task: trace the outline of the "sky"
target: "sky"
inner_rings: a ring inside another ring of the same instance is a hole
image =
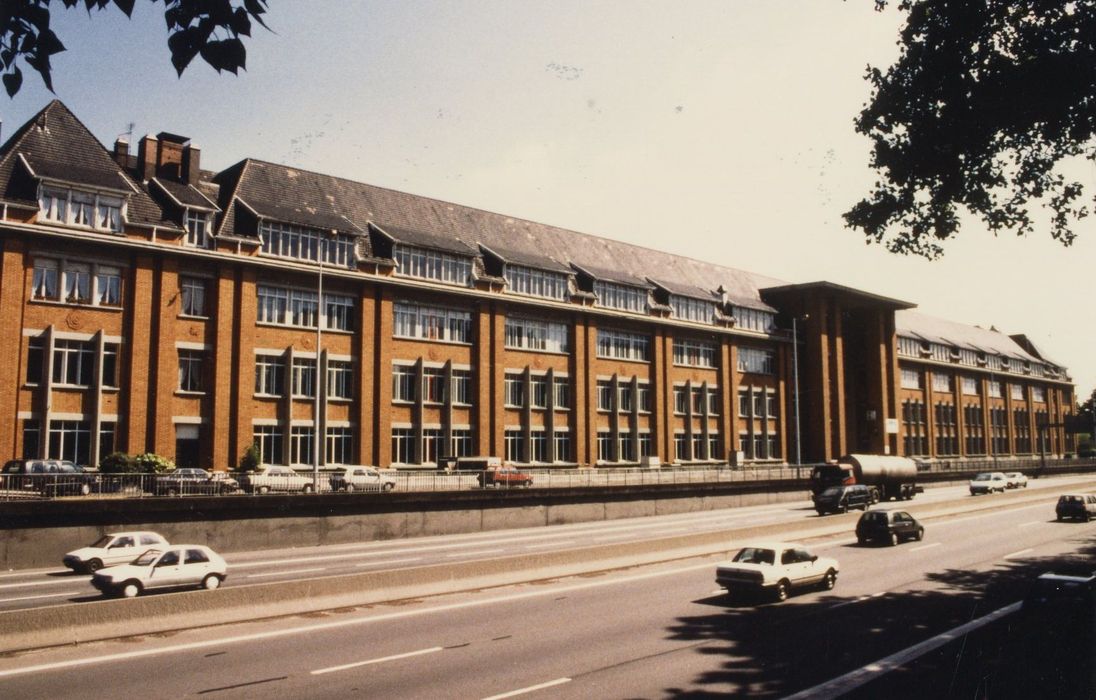
[[[1096,361],[1089,347],[1094,337],[1096,219],[1081,222],[1078,241],[1068,249],[1051,239],[1046,224],[1024,239],[1005,232],[996,238],[977,220],[968,218],[940,261],[894,255],[843,225],[842,214],[867,193],[876,176],[869,167],[870,141],[854,132],[853,119],[871,95],[864,70],[892,63],[903,15],[893,7],[875,13],[873,0],[669,0],[431,1],[270,0],[269,32],[257,26],[248,42],[247,71],[220,75],[198,59],[178,79],[170,63],[162,3],[139,2],[130,21],[115,8],[91,13],[54,4],[53,28],[69,50],[53,57],[55,95],[30,73],[14,100],[0,95],[4,138],[52,99],[59,98],[107,145],[128,132],[134,145],[141,136],[166,131],[189,136],[202,151],[202,167],[216,170],[253,157],[651,247],[797,283],[825,280],[918,304],[921,313],[1030,336],[1052,360],[1068,367],[1082,399],[1096,388]],[[1088,162],[1073,169],[1092,193],[1096,190],[1096,167]]]

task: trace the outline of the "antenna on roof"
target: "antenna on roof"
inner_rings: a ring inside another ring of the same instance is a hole
[[[118,135],[117,139],[122,139],[124,138],[127,143],[129,142],[136,124],[132,121],[127,124],[127,131],[122,133]]]

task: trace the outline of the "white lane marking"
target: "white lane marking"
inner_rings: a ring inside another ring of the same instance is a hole
[[[1043,523],[1045,521],[1029,521],[1016,526],[1021,528],[1033,526],[1038,525]]]
[[[827,610],[832,610],[862,602],[874,598],[880,597],[886,594],[886,591],[881,591],[873,594],[862,595],[857,598],[830,606]]]
[[[974,630],[1019,610],[1021,606],[1021,602],[1016,602],[896,653],[814,687],[806,689],[788,697],[784,700],[800,700],[839,697],[946,644]]]
[[[571,678],[559,678],[554,680],[501,694],[495,695],[482,700],[500,700],[532,692],[543,689],[560,685],[571,681]]]
[[[308,573],[325,570],[325,567],[315,567],[311,568],[293,570],[252,574],[245,577],[246,578],[253,578],[277,576],[290,575],[304,573]]]
[[[69,592],[44,595],[26,596],[0,599],[0,603],[5,603],[37,599],[70,596],[84,594],[90,595],[92,591],[73,591]]]
[[[0,589],[8,589],[26,587],[30,587],[54,585],[63,585],[72,583],[74,579],[68,579],[49,581],[37,581],[9,584],[4,584],[0,585]],[[84,580],[90,580],[90,578]]]
[[[461,552],[453,554],[448,554],[446,558],[452,558],[474,556],[485,554],[492,554],[501,552],[506,550],[499,548],[494,549],[478,550],[467,552]]]
[[[563,593],[629,583],[690,572],[713,567],[710,562],[680,568],[657,571],[614,579],[590,581],[545,589],[539,589],[508,595],[441,605],[436,607],[394,611],[369,617],[338,620],[296,627],[194,642],[152,649],[146,649],[42,664],[0,671],[0,678],[108,662],[118,661],[246,642],[320,632],[328,630],[453,611],[524,600],[544,596],[557,596]]]
[[[558,545],[562,545],[566,544],[570,545],[576,543],[572,540],[567,540],[569,541],[554,542],[535,544],[531,544],[525,545],[525,549],[531,549],[553,547]]]
[[[364,666],[428,654],[443,650],[443,647],[433,647],[414,651],[367,660],[338,666],[310,671],[312,675],[319,675]]]
[[[1034,548],[1028,548],[1021,550],[1004,555],[1003,559],[1008,559],[1026,554],[1032,552]]]
[[[942,542],[934,542],[936,543],[931,543],[923,545],[913,548],[909,550],[911,553],[928,549],[942,545]]]
[[[420,561],[422,557],[412,557],[406,558],[389,560],[359,563],[354,566],[358,567],[376,566],[411,562],[416,561]]]

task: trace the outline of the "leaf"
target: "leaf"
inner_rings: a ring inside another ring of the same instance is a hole
[[[125,13],[127,17],[130,17],[134,8],[135,0],[113,0],[115,5]]]
[[[198,54],[202,47],[200,37],[202,33],[199,29],[191,27],[177,31],[170,35],[168,41],[168,46],[172,55],[171,59],[173,65],[180,76],[193,59]]]
[[[12,71],[3,75],[2,78],[4,85],[9,97],[14,97],[21,87],[22,81],[22,72],[16,65]]]
[[[251,24],[247,11],[242,8],[237,8],[232,17],[231,24],[231,28],[234,33],[238,35],[250,36]]]
[[[38,35],[38,51],[47,55],[52,55],[60,52],[65,51],[65,46],[50,29],[45,29]]]
[[[242,42],[236,38],[216,41],[211,41],[201,48],[201,54],[203,59],[218,71],[224,70],[237,75],[239,68],[245,68],[246,52]]]

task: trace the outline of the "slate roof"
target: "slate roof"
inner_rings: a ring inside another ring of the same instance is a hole
[[[478,248],[468,244],[459,238],[410,229],[382,222],[373,222],[381,231],[395,242],[400,243],[454,253],[465,256],[473,257],[479,254]]]
[[[153,177],[150,181],[154,186],[158,186],[172,198],[178,205],[186,207],[195,207],[210,210],[219,211],[217,204],[194,186],[173,181],[169,179],[162,179]]]
[[[504,263],[571,275],[575,271],[568,265],[553,258],[548,254],[536,252],[515,251],[505,247],[481,245],[490,253],[501,259]]]
[[[1021,360],[1040,363],[1045,361],[1029,353],[1008,335],[996,331],[929,316],[908,310],[900,310],[895,313],[896,333],[901,336],[911,337],[930,342],[938,343]]]
[[[55,99],[17,131],[0,149],[0,194],[5,200],[36,205],[33,193],[18,186],[17,178],[24,161],[31,171],[29,175],[128,194],[127,220],[131,223],[179,229],[178,225],[165,219],[164,213],[143,188],[125,173],[111,155],[63,103]]]

